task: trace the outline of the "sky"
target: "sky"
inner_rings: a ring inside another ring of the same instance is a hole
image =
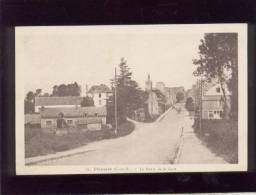
[[[53,85],[66,84],[76,82],[82,86],[82,92],[84,93],[86,84],[90,86],[103,83],[110,86],[110,79],[113,78],[115,67],[117,67],[122,57],[127,61],[127,64],[132,72],[133,79],[137,81],[140,87],[144,89],[148,73],[154,83],[160,81],[164,82],[166,86],[170,87],[183,86],[188,89],[195,83],[196,79],[192,74],[195,69],[192,60],[198,57],[198,47],[204,34],[200,31],[189,31],[166,26],[159,28],[125,26],[114,27],[114,28],[104,26],[92,27],[44,27],[38,28],[28,27],[15,31],[18,38],[18,49],[20,57],[17,65],[24,65],[24,92],[33,91],[39,88],[44,92],[51,93]]]

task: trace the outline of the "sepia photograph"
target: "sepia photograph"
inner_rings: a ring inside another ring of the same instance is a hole
[[[15,27],[16,130],[16,174],[21,175],[125,173],[199,172],[240,171],[247,171],[247,24],[192,24],[188,25],[151,25],[61,26]]]

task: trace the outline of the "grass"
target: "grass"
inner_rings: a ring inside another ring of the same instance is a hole
[[[58,152],[76,148],[87,144],[92,142],[99,141],[105,139],[109,139],[128,135],[134,130],[135,126],[132,122],[127,121],[120,125],[118,129],[118,133],[116,136],[113,131],[114,130],[104,129],[97,131],[79,131],[62,135],[57,135],[52,132],[45,133],[41,128],[37,127],[25,127],[25,158],[32,157],[41,155],[52,154]]]
[[[199,122],[195,120],[194,127],[195,131],[198,136],[206,145],[210,150],[219,156],[223,157],[223,159],[232,164],[238,163],[238,125],[237,121],[231,120],[202,120],[202,130],[200,133],[199,126]]]

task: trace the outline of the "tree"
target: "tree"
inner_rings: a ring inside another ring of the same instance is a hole
[[[195,107],[194,109],[194,105],[193,98],[192,97],[188,97],[185,104],[185,107],[189,112],[194,111]]]
[[[81,103],[81,107],[85,107],[94,106],[94,102],[92,98],[88,96],[87,96],[85,97],[84,97]]]
[[[80,86],[76,83],[78,82],[75,82],[70,84],[65,85],[67,84],[55,85],[53,87],[52,96],[80,96],[81,90]]]
[[[182,102],[180,101],[184,100],[184,93],[180,92],[177,92],[176,96],[177,102]]]
[[[111,79],[113,95],[114,93],[115,87],[117,90],[117,107],[118,123],[121,123],[125,121],[127,117],[132,117],[136,109],[141,108],[143,107],[145,100],[146,93],[143,91],[138,87],[138,83],[134,80],[132,80],[132,73],[129,68],[126,61],[122,58],[120,63],[119,66],[119,72],[117,76],[117,80],[115,82],[115,79]],[[113,124],[114,114],[115,97],[114,95],[108,99],[107,104],[107,109],[108,115],[109,120],[112,120],[111,124],[112,122]]]
[[[42,89],[36,89],[35,97],[36,96],[37,97],[41,95],[42,91]]]
[[[33,113],[34,111],[34,102],[35,94],[31,91],[29,91],[26,95],[24,102],[24,110],[25,114],[29,113]]]
[[[193,74],[196,76],[202,76],[209,81],[217,79],[220,84],[223,96],[224,107],[223,105],[224,112],[223,114],[226,119],[227,116],[227,106],[226,87],[232,92],[231,99],[231,110],[232,116],[230,117],[237,119],[238,107],[238,70],[237,63],[238,59],[237,52],[238,46],[237,37],[237,33],[207,33],[199,46],[199,58],[192,61],[197,67]]]

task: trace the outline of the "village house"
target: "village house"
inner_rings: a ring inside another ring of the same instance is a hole
[[[86,92],[86,96],[87,95],[92,98],[94,102],[94,106],[98,107],[105,106],[107,103],[107,99],[112,95],[112,91],[109,88],[109,87],[104,84],[100,84],[102,85],[95,85],[90,88],[89,91]]]
[[[100,130],[102,129],[102,125],[106,125],[106,107],[104,106],[102,107],[71,107],[45,108],[41,109],[40,116],[41,114],[41,128],[46,129],[54,129],[58,128],[59,129],[67,127],[72,127],[85,129],[92,130]]]
[[[224,105],[223,94],[220,84],[205,84],[203,88],[202,99],[202,118],[205,119],[222,119],[223,117],[223,109]],[[226,95],[227,101],[227,112],[229,112],[230,106],[230,99],[231,93],[225,88]]]
[[[82,98],[83,97],[77,96],[64,96],[62,97],[35,97],[35,112],[38,113],[43,108],[72,108],[79,107],[81,106]]]
[[[148,98],[146,102],[148,114],[151,116],[149,117],[155,118],[161,114],[165,111],[165,98],[161,91],[158,89],[153,89],[152,82],[150,79],[150,75],[148,75],[148,78],[146,82],[145,83],[145,89],[148,95]]]

